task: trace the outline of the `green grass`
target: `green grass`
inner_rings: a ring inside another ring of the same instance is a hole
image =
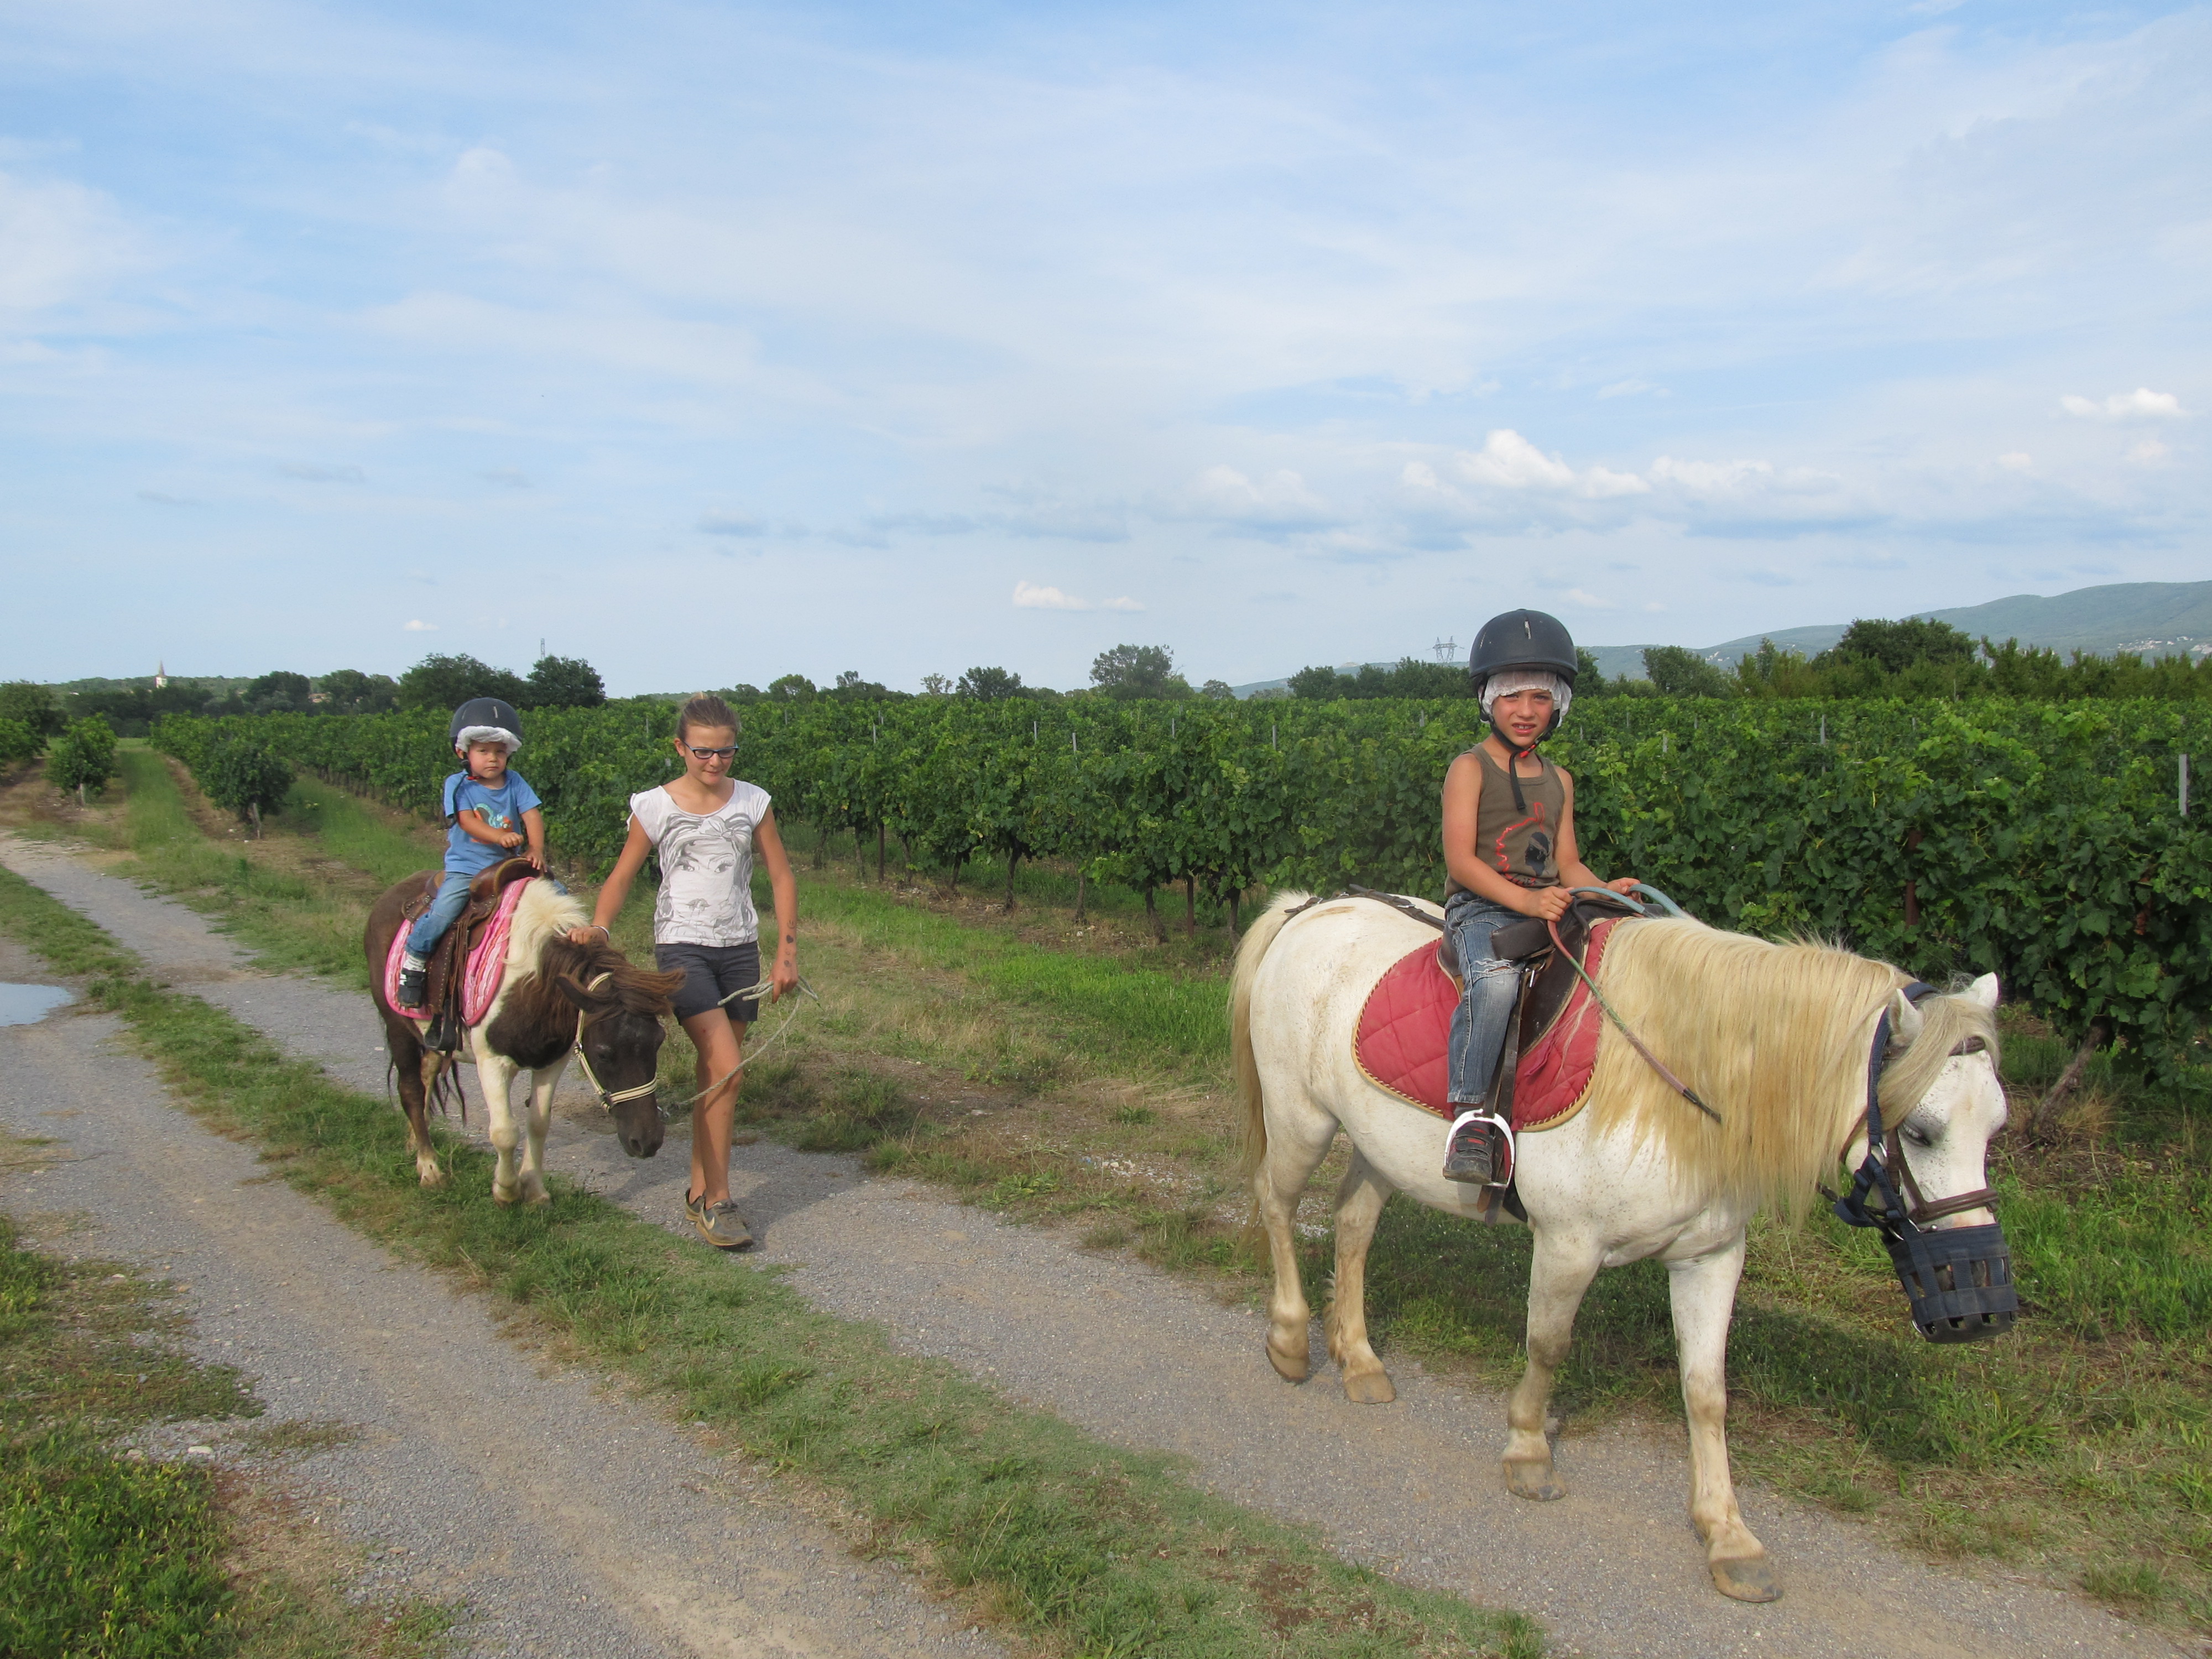
[[[1211,1074],[1227,1061],[1226,981],[1216,966],[1162,966],[1121,951],[1058,948],[1024,940],[1001,930],[981,927],[848,882],[816,878],[805,885],[805,912],[809,921],[830,921],[854,929],[872,949],[958,974],[984,989],[1061,1020],[1076,1057],[1107,1064],[1133,1060],[1176,1074]]]
[[[939,1579],[1063,1650],[1097,1655],[1204,1656],[1538,1653],[1541,1642],[1528,1621],[1404,1587],[1337,1559],[1311,1537],[1200,1492],[1180,1478],[1173,1460],[1114,1449],[1046,1414],[1018,1409],[948,1365],[893,1353],[878,1330],[819,1315],[772,1276],[684,1243],[564,1182],[548,1206],[507,1210],[489,1201],[489,1161],[465,1143],[447,1141],[454,1180],[434,1193],[416,1185],[398,1117],[381,1102],[337,1086],[313,1065],[288,1059],[249,1028],[200,1000],[112,972],[88,987],[92,998],[119,1013],[182,1097],[220,1130],[252,1138],[284,1176],[392,1247],[477,1281],[586,1355],[864,1517],[865,1546],[913,1558]],[[50,945],[88,961],[87,923],[12,875],[0,871],[0,923],[42,954]],[[862,1093],[845,1110],[878,1110]]]

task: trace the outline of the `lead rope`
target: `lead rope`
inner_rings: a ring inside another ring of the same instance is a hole
[[[778,1029],[748,1055],[742,1056],[738,1065],[707,1086],[673,1103],[670,1110],[688,1107],[719,1090],[785,1036],[799,1010],[799,996],[821,1000],[802,974],[799,977],[790,1006]],[[773,978],[765,978],[755,985],[732,993],[719,1000],[715,1006],[718,1009],[735,1000],[757,999],[774,990]]]

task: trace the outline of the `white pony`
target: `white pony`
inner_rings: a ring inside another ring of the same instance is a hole
[[[1510,1492],[1536,1500],[1562,1497],[1545,1427],[1547,1402],[1583,1296],[1598,1270],[1656,1255],[1667,1263],[1692,1456],[1691,1512],[1717,1589],[1741,1601],[1775,1599],[1779,1582],[1738,1510],[1724,1437],[1726,1340],[1751,1216],[1768,1201],[1797,1210],[1842,1159],[1856,1165],[1864,1153],[1869,1048],[1886,1012],[1892,1037],[1879,1095],[1919,1205],[1941,1213],[1942,1198],[1983,1194],[1985,1146],[2007,1116],[1996,1068],[1994,975],[1961,994],[1906,999],[1907,975],[1827,945],[1770,943],[1677,919],[1620,922],[1605,949],[1598,982],[1623,1021],[1721,1116],[1717,1125],[1671,1090],[1608,1022],[1581,1109],[1557,1126],[1518,1138],[1516,1181],[1534,1240],[1527,1325],[1528,1370],[1509,1400],[1504,1474]],[[1283,894],[1244,938],[1231,981],[1232,1042],[1243,1105],[1244,1167],[1268,1237],[1274,1273],[1267,1351],[1277,1371],[1294,1382],[1307,1376],[1309,1311],[1294,1253],[1292,1224],[1298,1198],[1342,1128],[1353,1154],[1336,1199],[1336,1269],[1325,1335],[1351,1400],[1383,1404],[1395,1393],[1367,1337],[1364,1311],[1364,1261],[1381,1209],[1393,1190],[1469,1219],[1499,1219],[1482,1189],[1442,1178],[1447,1122],[1381,1090],[1354,1064],[1353,1037],[1365,997],[1392,964],[1436,933],[1385,905],[1346,898],[1285,917],[1304,896]],[[1992,1224],[1986,1207],[1952,1211],[1944,1225]]]

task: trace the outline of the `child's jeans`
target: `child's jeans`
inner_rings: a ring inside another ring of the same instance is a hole
[[[405,951],[416,958],[426,959],[466,906],[473,874],[447,871],[431,907],[410,927]]]
[[[1462,891],[1454,895],[1446,908],[1446,923],[1458,952],[1466,988],[1451,1019],[1448,1054],[1448,1103],[1455,1106],[1481,1105],[1499,1059],[1517,1000],[1517,963],[1496,958],[1490,950],[1491,935],[1500,927],[1521,919],[1521,913]]]

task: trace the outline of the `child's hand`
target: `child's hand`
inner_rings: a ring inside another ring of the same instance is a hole
[[[500,844],[503,848],[511,851],[525,844],[525,836],[519,832],[508,831],[501,837]]]
[[[1638,878],[1631,876],[1616,878],[1604,884],[1613,890],[1626,895],[1630,893],[1639,883]]]
[[[1528,902],[1524,912],[1534,917],[1554,921],[1565,913],[1571,902],[1572,895],[1563,885],[1525,890]]]

